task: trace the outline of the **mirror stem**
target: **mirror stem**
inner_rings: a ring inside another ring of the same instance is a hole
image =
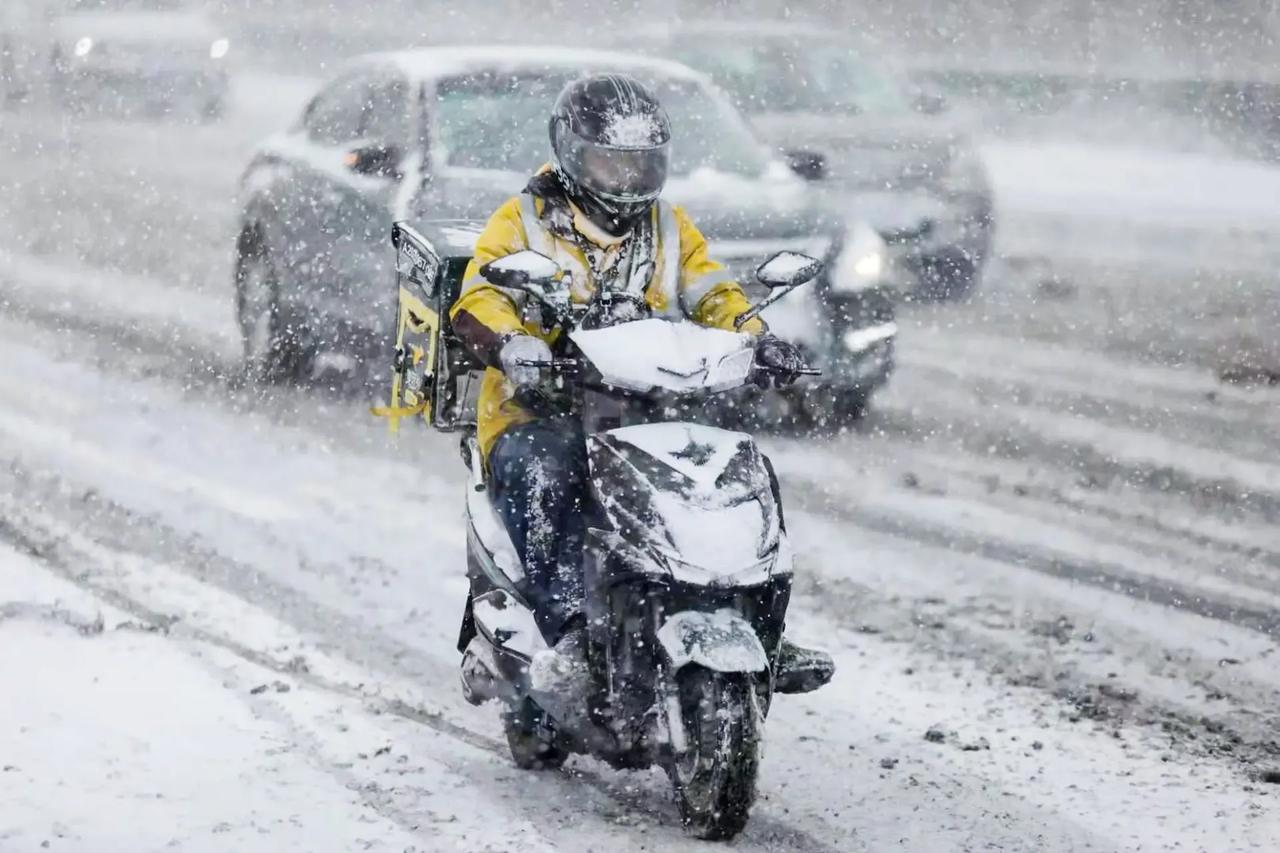
[[[767,297],[738,316],[734,322],[735,331],[741,328],[744,324],[761,313],[767,307],[780,299],[788,293],[794,290],[801,285],[797,284],[789,287],[771,290]]]

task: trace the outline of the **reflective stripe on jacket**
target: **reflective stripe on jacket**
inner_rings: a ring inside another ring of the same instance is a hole
[[[473,257],[465,270],[461,295],[449,312],[456,330],[488,365],[478,400],[478,439],[485,458],[499,435],[512,425],[531,421],[535,417],[512,399],[515,390],[496,364],[496,348],[504,336],[518,332],[534,335],[551,342],[555,336],[544,332],[538,322],[522,320],[527,294],[494,286],[479,275],[479,268],[492,260],[528,248],[551,257],[573,276],[572,298],[575,303],[588,303],[595,288],[586,255],[576,242],[551,233],[543,219],[545,202],[526,193],[509,199],[495,211],[477,240]],[[642,295],[656,317],[687,318],[703,325],[732,330],[734,319],[751,306],[746,294],[721,264],[709,258],[705,239],[683,210],[660,201],[653,209],[656,240],[654,266]],[[743,331],[761,333],[765,327],[757,317],[743,326]]]

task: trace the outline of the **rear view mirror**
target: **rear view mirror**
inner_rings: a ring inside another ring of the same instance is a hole
[[[772,291],[767,296],[735,319],[735,328],[740,328],[749,320],[759,315],[764,309],[796,288],[819,275],[825,266],[821,261],[798,252],[782,251],[775,254],[759,266],[756,271],[756,278]]]
[[[825,179],[827,172],[826,156],[822,153],[810,150],[785,150],[783,154],[790,169],[804,180],[815,181]]]
[[[480,273],[487,281],[500,287],[519,289],[527,289],[530,284],[545,285],[553,281],[560,274],[560,268],[555,261],[539,252],[531,250],[523,250],[496,259],[480,267]]]
[[[380,145],[369,145],[349,151],[344,158],[344,165],[354,173],[365,176],[392,178],[397,180],[402,177],[400,167],[403,157],[401,150],[396,146]]]
[[[499,287],[525,291],[550,309],[558,321],[569,318],[571,298],[568,287],[563,284],[565,278],[558,264],[547,256],[532,250],[523,250],[494,260],[480,267],[480,273],[487,281]]]
[[[756,271],[756,278],[770,289],[795,287],[816,277],[823,270],[823,263],[819,260],[798,252],[788,251],[780,251],[761,264]]]
[[[922,91],[915,96],[913,104],[914,109],[921,114],[930,115],[939,115],[948,109],[947,99],[941,93]]]

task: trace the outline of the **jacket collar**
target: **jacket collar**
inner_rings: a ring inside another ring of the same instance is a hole
[[[632,231],[616,236],[610,234],[590,220],[570,199],[560,179],[550,164],[544,164],[526,185],[525,192],[543,201],[543,210],[540,216],[547,224],[550,231],[558,237],[571,240],[580,235],[599,249],[608,250],[620,244],[631,235]]]

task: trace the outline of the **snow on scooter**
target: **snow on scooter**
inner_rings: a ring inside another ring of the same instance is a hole
[[[486,490],[480,451],[473,435],[463,441],[471,472],[466,504],[470,595],[462,636],[464,693],[474,704],[500,699],[507,738],[516,764],[526,768],[557,766],[572,752],[588,753],[623,769],[661,765],[674,786],[684,822],[699,838],[728,839],[744,828],[754,798],[764,724],[773,694],[776,662],[790,593],[792,559],[774,478],[752,437],[684,419],[716,394],[740,387],[759,375],[750,335],[655,318],[614,322],[638,312],[610,311],[611,317],[575,315],[556,263],[542,254],[526,250],[491,262],[480,272],[496,285],[525,291],[569,331],[569,355],[543,364],[555,394],[569,395],[588,446],[591,502],[584,556],[587,680],[582,699],[540,693],[529,673],[547,646],[520,591],[520,562]],[[821,261],[784,251],[759,266],[757,277],[771,293],[738,319],[738,324],[821,272]]]

